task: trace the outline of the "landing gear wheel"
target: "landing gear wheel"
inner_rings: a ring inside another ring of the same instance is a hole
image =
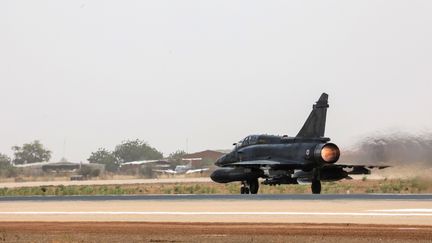
[[[245,181],[242,181],[241,184],[240,193],[243,194],[249,194],[250,192],[250,187],[249,182]]]
[[[259,184],[258,179],[254,179],[249,181],[248,182],[251,195],[252,194],[257,194],[259,188]]]
[[[320,180],[312,180],[312,182],[311,189],[313,194],[320,194],[321,192],[321,184]]]
[[[245,188],[245,194],[249,194],[250,193],[250,189],[246,187]]]

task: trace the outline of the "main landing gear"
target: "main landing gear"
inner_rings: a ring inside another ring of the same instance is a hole
[[[313,170],[313,174],[311,188],[312,194],[320,194],[321,192],[321,188],[320,173],[320,169],[316,168]]]
[[[316,179],[314,179],[312,180],[311,189],[313,194],[320,194],[321,192],[321,181]]]
[[[257,194],[259,189],[259,184],[258,179],[250,179],[252,180],[242,181],[241,184],[240,193],[243,194]],[[320,194],[321,192],[321,181],[317,179],[313,179],[312,182],[311,186],[311,190],[313,194]]]
[[[243,194],[257,194],[259,188],[259,184],[258,179],[250,179],[252,180],[242,181],[241,184],[240,193]]]

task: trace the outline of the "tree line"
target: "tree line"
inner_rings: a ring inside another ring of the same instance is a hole
[[[91,163],[95,163],[104,164],[107,171],[113,172],[117,171],[119,167],[122,163],[134,161],[145,160],[155,160],[163,158],[163,154],[143,141],[138,139],[131,140],[123,141],[121,144],[117,145],[113,151],[110,151],[104,148],[100,148],[96,151],[91,153],[90,157],[87,160]]]
[[[51,158],[51,151],[47,149],[37,140],[33,141],[34,142],[27,143],[22,146],[13,146],[12,149],[14,153],[12,158],[11,158],[5,154],[0,153],[0,176],[12,177],[16,175],[16,170],[14,170],[13,164],[17,165],[20,164],[34,163],[38,162],[49,161]]]
[[[100,148],[96,151],[91,153],[87,160],[91,163],[95,163],[104,164],[107,171],[112,172],[116,172],[122,163],[134,161],[147,160],[155,160],[163,158],[163,154],[155,148],[151,146],[146,142],[139,139],[133,140],[125,140],[115,147],[112,151],[105,148]],[[13,146],[12,149],[14,153],[12,159],[5,154],[0,153],[0,171],[11,171],[13,168],[13,164],[17,165],[20,164],[26,164],[49,161],[51,157],[52,152],[46,148],[37,140],[20,146]],[[168,158],[175,164],[181,163],[181,159],[186,153],[180,150],[169,155]]]

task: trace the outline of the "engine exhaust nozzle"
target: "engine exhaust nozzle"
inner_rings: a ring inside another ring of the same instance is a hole
[[[314,156],[316,160],[320,161],[320,162],[332,164],[338,161],[338,160],[340,156],[340,151],[336,144],[330,143],[326,143],[328,144],[322,144],[317,146],[315,150]]]

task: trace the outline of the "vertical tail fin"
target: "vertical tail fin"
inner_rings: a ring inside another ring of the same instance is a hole
[[[308,138],[317,138],[324,137],[326,121],[326,115],[328,106],[329,108],[328,101],[328,94],[324,93],[320,96],[318,101],[313,105],[313,109],[303,126],[297,135],[297,137]]]

